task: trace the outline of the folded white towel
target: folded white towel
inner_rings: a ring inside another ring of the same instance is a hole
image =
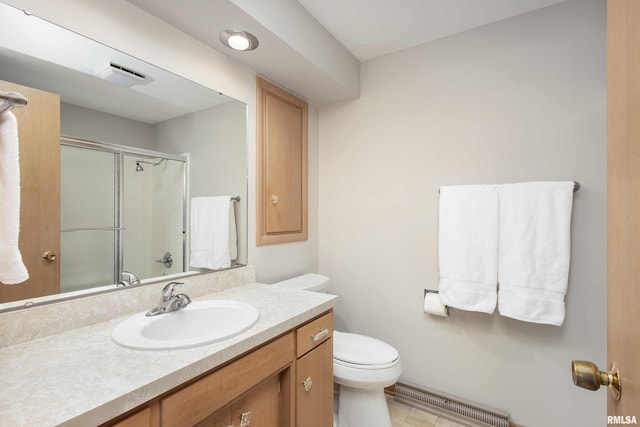
[[[18,244],[19,240],[20,216],[20,179],[18,133],[16,118],[10,111],[0,115],[0,282],[7,284],[16,284],[26,281],[29,277],[27,270],[24,265]]]
[[[191,199],[190,228],[190,266],[198,268],[218,269],[231,267],[231,260],[237,257],[237,241],[234,205],[230,196],[218,196],[216,197],[196,197]]]
[[[527,183],[500,185],[500,222],[498,272],[499,294],[499,314],[525,321],[561,326],[565,316],[564,298],[567,290],[570,259],[570,229],[574,182],[533,182]]]
[[[493,313],[496,303],[498,236],[498,191],[496,185],[469,185],[440,187],[439,228],[439,264],[440,278],[439,291],[442,302],[448,306],[466,310]]]

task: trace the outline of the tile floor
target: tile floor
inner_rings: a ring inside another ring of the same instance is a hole
[[[464,427],[464,425],[458,423],[442,417],[420,410],[399,402],[396,402],[393,398],[388,396],[387,401],[392,422],[393,427]]]

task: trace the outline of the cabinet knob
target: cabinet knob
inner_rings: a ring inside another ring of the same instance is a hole
[[[43,253],[43,258],[48,260],[49,261],[55,261],[56,257],[56,254],[52,251],[47,251]]]
[[[311,388],[313,384],[311,379],[309,376],[306,380],[302,381],[305,391],[307,391],[308,392]]]
[[[279,201],[279,199],[277,195],[271,195],[271,204],[273,205],[277,205]]]
[[[239,418],[240,418],[240,427],[249,427],[251,423],[251,411],[247,412],[241,414]]]

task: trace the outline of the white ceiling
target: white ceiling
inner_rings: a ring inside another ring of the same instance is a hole
[[[319,105],[353,99],[359,95],[360,62],[537,9],[558,3],[564,0],[270,0],[126,0],[144,11],[166,22],[200,41],[258,72],[262,76]],[[218,39],[218,32],[226,29],[242,29],[254,33],[260,41],[258,49],[251,52],[235,52],[222,46]]]
[[[60,94],[63,102],[151,124],[177,117],[227,102],[232,99],[207,88],[78,34],[0,2],[0,15],[5,19],[0,29],[0,79]],[[109,62],[128,68],[148,77],[149,84],[126,87],[100,78],[96,72],[105,68]]]
[[[362,62],[390,53],[491,23],[533,10],[558,3],[564,0],[348,0],[297,0],[313,16],[357,58]]]

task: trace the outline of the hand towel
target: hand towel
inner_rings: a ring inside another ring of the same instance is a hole
[[[570,257],[570,229],[574,182],[531,182],[501,185],[499,189],[500,195],[500,224],[498,265],[499,301],[499,314],[524,321],[561,326],[565,316],[564,298],[567,291]]]
[[[497,297],[498,192],[496,185],[466,185],[440,187],[439,226],[439,266],[440,276],[439,291],[442,302],[446,305],[464,310],[494,313]]]
[[[230,267],[232,258],[237,257],[237,244],[234,206],[230,196],[218,196],[216,197],[194,197],[191,201],[190,226],[191,231],[190,236],[190,265],[197,268],[218,269]]]
[[[16,284],[26,281],[29,277],[28,272],[23,262],[19,248],[20,210],[20,178],[18,132],[16,117],[10,112],[6,112],[0,115],[0,282],[7,284]]]

